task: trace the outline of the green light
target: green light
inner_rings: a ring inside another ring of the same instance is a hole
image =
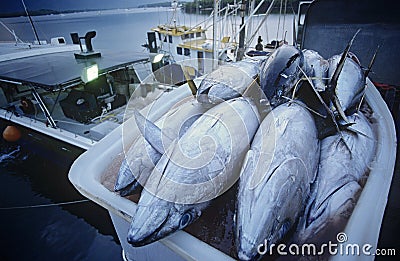
[[[98,78],[98,66],[97,64],[93,64],[93,65],[86,67],[83,70],[81,78],[83,82],[87,83]]]

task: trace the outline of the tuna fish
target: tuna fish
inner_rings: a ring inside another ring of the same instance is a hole
[[[283,96],[291,97],[290,93],[302,76],[300,68],[304,66],[304,57],[302,52],[294,46],[287,45],[283,45],[275,50],[267,60],[263,63],[260,74],[260,82],[261,88],[269,100],[272,107],[275,107],[287,101]]]
[[[209,202],[229,189],[238,179],[242,161],[249,148],[252,139],[259,125],[259,115],[253,102],[246,98],[240,97],[219,104],[212,108],[200,117],[187,131],[182,137],[171,145],[155,167],[143,190],[128,233],[128,242],[135,246],[141,246],[151,243],[187,226],[197,219],[209,204]]]
[[[304,54],[305,61],[304,65],[306,74],[310,77],[313,83],[314,87],[317,91],[324,91],[326,87],[328,74],[329,65],[328,61],[323,58],[319,53],[313,50],[303,50],[303,56]]]
[[[209,107],[199,103],[193,99],[190,100],[171,110],[156,123],[157,126],[162,129],[163,137],[153,137],[157,135],[151,131],[155,128],[149,127],[145,133],[147,136],[151,135],[153,141],[155,140],[159,141],[159,145],[154,144],[150,145],[144,136],[139,136],[132,146],[126,149],[125,154],[125,158],[122,163],[118,175],[117,180],[114,187],[115,191],[119,191],[122,196],[126,196],[135,192],[140,186],[140,185],[145,183],[148,177],[164,152],[164,147],[168,147],[174,138],[184,135],[183,134],[195,120],[199,118]],[[143,120],[139,120],[138,122],[143,122]]]
[[[255,136],[242,167],[239,183],[239,187],[236,220],[236,241],[239,259],[250,260],[258,257],[258,250],[262,244],[266,251],[280,240],[296,222],[304,210],[310,190],[310,185],[314,180],[317,170],[319,155],[319,142],[313,117],[308,110],[295,103],[281,105],[272,110],[262,122]]]
[[[338,77],[336,87],[334,90],[334,94],[337,98],[343,111],[348,115],[353,113],[355,108],[357,108],[359,104],[364,93],[366,81],[365,75],[361,66],[352,59],[346,59],[342,70]],[[329,59],[329,70],[328,74],[332,78],[341,59],[341,55],[335,55]]]
[[[202,103],[207,103],[216,104],[226,100],[242,96],[246,89],[254,83],[259,73],[260,61],[244,60],[239,62],[222,65],[205,77],[201,82],[197,92],[197,100]]]
[[[321,141],[321,153],[318,173],[306,214],[298,232],[296,236],[296,240],[301,243],[320,242],[326,242],[335,238],[336,234],[342,230],[351,214],[360,193],[375,151],[375,141],[373,132],[369,122],[362,113],[350,115],[349,120],[355,123],[350,127],[354,130],[343,131],[342,137],[338,134],[326,138]]]

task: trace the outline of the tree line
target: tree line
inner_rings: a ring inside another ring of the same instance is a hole
[[[192,13],[203,12],[207,13],[212,11],[214,7],[214,0],[195,0],[192,2],[188,2],[184,3],[184,11],[188,13]],[[287,5],[286,11],[290,13],[294,11],[297,12],[297,9],[299,0],[282,0],[280,1],[276,1],[272,10],[273,13],[280,13],[280,5],[282,1],[282,10],[286,1]],[[220,9],[228,5],[232,5],[241,1],[235,0],[220,0]],[[259,9],[258,13],[265,13],[273,0],[267,0]],[[249,10],[250,1],[246,1],[247,10]],[[256,0],[256,6],[262,1],[260,0]]]

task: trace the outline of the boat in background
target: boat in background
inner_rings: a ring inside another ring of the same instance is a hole
[[[133,247],[126,241],[129,225],[137,207],[135,199],[122,197],[117,193],[113,191],[113,183],[123,157],[123,148],[137,138],[140,134],[134,119],[132,118],[125,122],[77,159],[72,166],[68,176],[70,180],[80,193],[108,210],[112,219],[123,249],[123,260],[143,260],[151,258],[155,259],[160,258],[168,260],[229,260],[237,258],[231,250],[232,245],[224,247],[211,242],[214,237],[221,237],[215,241],[222,241],[224,234],[218,232],[223,231],[228,234],[234,229],[229,227],[224,230],[218,227],[214,227],[205,231],[189,232],[184,229],[156,242],[143,247]],[[372,112],[371,119],[377,139],[377,147],[368,178],[355,207],[344,230],[348,240],[347,244],[371,245],[372,249],[376,249],[384,211],[391,184],[396,156],[396,132],[392,116],[384,100],[372,81],[368,77],[365,100]],[[349,7],[343,8],[349,1],[318,0],[311,3],[306,16],[302,35],[297,38],[302,39],[301,47],[319,51],[323,56],[328,57],[341,52],[356,28],[363,27],[357,42],[359,47],[370,44],[372,40],[367,37],[372,34],[377,36],[389,26],[390,31],[386,31],[380,40],[386,37],[399,37],[398,20],[370,23],[370,21],[363,22],[370,18],[369,11],[374,9],[377,17],[385,17],[386,10],[375,8],[378,3],[370,3],[370,7],[363,1],[357,1]],[[163,95],[152,104],[140,111],[154,122],[167,112],[172,106],[184,98],[190,96],[189,88],[180,88]],[[393,60],[383,55],[379,62],[380,70],[393,66],[398,68],[399,60],[393,65]],[[368,256],[348,255],[345,260],[373,260],[374,256]],[[222,226],[232,226],[233,222],[227,224],[223,221],[232,219],[233,215],[224,215],[220,217]],[[361,57],[370,57],[366,51],[354,48],[354,52]],[[224,200],[235,205],[235,193],[231,193]],[[128,137],[120,138],[124,128],[130,129]],[[330,258],[334,260],[340,260],[344,256],[338,255]],[[206,232],[210,241],[205,241],[201,239]],[[327,28],[329,29],[322,40],[320,35]],[[392,79],[398,82],[399,78],[392,75]],[[217,215],[226,212],[218,210]],[[150,112],[150,107],[158,109]],[[355,13],[359,20],[354,20]],[[202,224],[211,223],[206,220]]]
[[[222,9],[218,0],[211,13],[207,18],[193,26],[191,25],[181,25],[177,23],[177,14],[180,9],[177,1],[173,0],[171,4],[172,16],[167,23],[159,25],[153,28],[147,34],[148,42],[144,45],[155,60],[155,62],[163,65],[177,63],[181,64],[191,69],[193,75],[198,76],[206,74],[216,69],[219,64],[240,60],[246,57],[255,59],[259,56],[264,57],[268,56],[272,51],[287,41],[285,39],[279,40],[274,40],[267,44],[263,45],[261,35],[259,35],[258,44],[252,47],[255,38],[272,11],[277,1],[274,0],[268,3],[264,0],[260,1],[256,6],[255,1],[251,1],[248,9],[246,1],[239,1],[238,3],[228,4]],[[261,7],[268,4],[265,13],[259,15],[258,13]],[[282,9],[280,15],[284,16]],[[259,21],[255,21],[257,16]],[[281,0],[281,9],[283,2]]]
[[[65,37],[52,38],[50,45],[43,41],[31,44],[18,42],[14,43],[1,43],[0,48],[0,113],[2,132],[7,125],[15,125],[24,134],[22,138],[41,140],[46,137],[64,142],[65,146],[74,147],[85,150],[89,148],[122,123],[124,119],[125,105],[136,88],[142,88],[138,102],[144,105],[147,91],[151,92],[163,86],[142,86],[141,83],[152,73],[150,60],[147,54],[133,52],[129,53],[124,53],[117,50],[93,50],[92,39],[97,34],[94,30],[81,37],[74,32],[71,36],[74,44],[66,44]]]

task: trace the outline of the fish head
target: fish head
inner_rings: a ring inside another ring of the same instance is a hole
[[[198,102],[205,104],[211,104],[223,102],[224,100],[222,97],[231,96],[231,94],[225,94],[225,92],[230,92],[232,91],[230,87],[226,84],[211,77],[206,77],[201,81],[200,86],[197,91],[197,98]],[[212,93],[216,93],[220,94],[221,97],[215,96],[216,97],[211,97]]]
[[[246,211],[246,208],[253,208],[250,213],[251,218],[243,218],[243,213],[238,213],[238,215],[242,215],[242,217],[238,217],[237,221],[236,234],[237,253],[240,260],[253,260],[257,259],[262,255],[268,253],[273,246],[273,244],[277,244],[286,234],[293,224],[292,219],[284,219],[285,215],[278,207],[272,208],[272,211],[267,210],[269,206],[265,206],[262,204],[251,204],[246,207],[242,206],[242,210]]]
[[[178,204],[161,199],[156,197],[147,191],[143,190],[136,212],[131,223],[127,238],[129,243],[136,247],[146,245],[168,236],[178,230],[185,228],[196,220],[201,214],[201,209],[200,205],[193,204],[193,205]]]
[[[273,248],[288,232],[293,227],[303,208],[306,196],[308,195],[307,184],[308,181],[305,175],[307,172],[305,165],[299,158],[284,159],[278,166],[272,164],[265,176],[254,187],[253,177],[258,177],[258,171],[265,172],[256,166],[256,169],[248,168],[254,173],[243,173],[239,182],[239,187],[236,220],[236,242],[239,260],[251,260],[256,259],[261,255],[271,252]]]
[[[238,63],[230,65],[232,64],[223,65],[206,76],[201,82],[198,90],[197,91],[197,101],[201,103],[212,104],[216,104],[235,98],[242,96],[245,91],[253,82],[257,74],[255,69],[251,70],[256,65],[250,64],[250,65],[243,63]]]
[[[301,72],[300,68],[303,67],[304,59],[303,53],[295,47],[287,45],[283,45],[276,50],[262,65],[260,76],[260,85],[266,96],[270,100],[271,104],[279,105],[281,97],[287,95],[292,89],[301,76]]]
[[[309,50],[307,49],[302,51],[302,52],[304,56],[304,70],[307,76],[312,78],[313,87],[317,90],[320,91],[324,91],[326,87],[326,80],[328,72],[329,66],[329,65],[328,61],[323,58],[319,53],[313,50]]]
[[[343,68],[338,76],[337,83],[333,92],[337,97],[341,106],[342,106],[343,111],[347,112],[360,102],[361,98],[363,95],[365,88],[366,78],[363,71],[362,67],[358,64],[357,59],[353,57],[353,56],[348,56],[344,63]],[[340,61],[341,55],[333,55],[329,60],[329,70],[328,72],[329,78],[332,78],[338,66]]]

